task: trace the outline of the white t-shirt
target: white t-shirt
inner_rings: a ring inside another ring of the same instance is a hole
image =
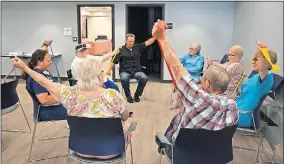
[[[77,79],[77,71],[76,71],[78,67],[79,67],[81,62],[85,59],[90,58],[96,59],[98,62],[102,63],[103,59],[103,58],[104,57],[100,56],[87,55],[85,58],[81,58],[76,56],[75,57],[72,62],[71,65],[71,69],[72,75],[74,79]]]

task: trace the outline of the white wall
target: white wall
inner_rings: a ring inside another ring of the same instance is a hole
[[[91,16],[87,16],[87,21],[88,39],[89,39],[94,41],[97,37],[99,35],[106,35],[108,39],[112,39],[112,17],[110,16],[101,17]]]
[[[24,2],[2,2],[2,41],[2,54],[15,50],[28,52],[39,47],[44,39],[54,39],[53,47],[54,51],[63,53],[63,60],[59,62],[61,76],[67,77],[66,70],[70,68],[70,65],[74,57],[74,48],[77,43],[72,41],[72,36],[63,36],[63,27],[72,27],[73,36],[77,36],[77,4],[114,4],[110,2]],[[189,43],[194,40],[199,41],[202,45],[202,52],[205,56],[209,56],[214,59],[220,59],[232,44],[234,2],[155,2],[155,4],[165,4],[165,18],[167,22],[173,23],[173,29],[168,31],[169,39],[177,53],[180,56],[187,52]],[[125,4],[138,4],[145,3],[150,4],[154,2],[115,2],[115,46],[123,45],[126,31],[126,27]],[[6,74],[11,69],[11,65],[8,59],[2,60],[3,68],[2,74]],[[164,80],[170,80],[169,72],[164,64]],[[55,75],[54,71],[51,72]]]
[[[243,60],[246,66],[251,58],[256,48],[255,44],[257,40],[263,41],[268,44],[269,48],[277,52],[278,56],[278,61],[277,65],[281,67],[281,71],[279,74],[283,75],[283,2],[236,2],[235,6],[233,38],[233,43],[241,45],[244,49],[244,53]]]

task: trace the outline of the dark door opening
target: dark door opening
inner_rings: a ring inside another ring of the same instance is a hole
[[[162,19],[164,18],[163,13],[163,6],[161,5],[127,5],[126,28],[126,33],[133,33],[135,36],[135,41],[136,43],[140,43],[144,42],[152,36],[152,27],[154,23],[157,19]],[[141,57],[141,65],[146,67],[146,73],[148,76],[149,81],[159,81],[162,79],[162,75],[163,71],[161,63],[162,61],[160,48],[159,47],[157,41],[155,41],[152,45],[147,47],[147,48],[143,53]]]

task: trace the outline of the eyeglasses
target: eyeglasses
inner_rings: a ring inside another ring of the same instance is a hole
[[[260,59],[256,57],[252,59],[254,62],[258,61]]]

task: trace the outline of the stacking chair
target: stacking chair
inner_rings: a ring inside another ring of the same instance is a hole
[[[258,138],[261,134],[259,130],[260,130],[261,123],[260,118],[260,109],[263,103],[266,98],[271,92],[273,93],[274,93],[276,88],[278,87],[280,83],[278,79],[277,79],[279,75],[273,74],[273,79],[275,79],[270,93],[267,94],[263,96],[255,109],[251,112],[239,110],[239,113],[246,114],[250,114],[252,118],[253,122],[253,128],[237,128],[237,131],[242,132],[246,132],[244,133],[240,133],[241,135],[250,136],[256,136],[256,140],[258,144],[259,140],[259,138]],[[244,148],[242,147],[234,146],[234,148],[237,148],[250,151],[256,151],[256,149]],[[252,71],[250,75],[249,74],[249,78],[253,75],[257,73],[258,72]]]
[[[256,161],[258,161],[260,145],[262,147],[261,154],[262,163],[275,163],[274,160],[275,156],[275,152],[276,148],[281,147],[283,148],[283,127],[271,126],[264,126],[261,128],[261,132],[262,134],[261,139],[259,144],[257,152],[257,156]],[[263,137],[265,137],[269,144],[273,152],[272,160],[270,162],[266,161],[263,161],[262,155],[263,153]],[[282,162],[283,164],[283,161]]]
[[[20,107],[27,124],[29,129],[28,131],[18,130],[3,130],[2,128],[2,131],[9,132],[20,132],[24,133],[28,132],[28,134],[31,130],[30,126],[25,113],[22,106],[20,101],[16,90],[19,80],[20,79],[14,79],[14,80],[7,82],[1,84],[1,116],[10,113],[14,111]],[[2,142],[2,147],[4,150],[3,140]]]
[[[170,164],[204,164],[208,163],[213,164],[225,164],[231,161],[233,161],[233,157],[232,138],[238,125],[230,126],[223,128],[225,129],[215,131],[202,129],[188,129],[182,128],[179,133],[174,144],[170,143],[166,137],[161,133],[157,133],[156,138],[156,142],[160,144],[162,154],[166,156]],[[172,157],[173,158],[169,158],[169,156],[166,152],[166,148],[167,146],[171,147]]]
[[[130,79],[129,82],[131,84],[137,84],[138,86],[139,81],[136,79]],[[145,87],[142,95],[142,96],[146,101],[146,96]],[[125,98],[124,90],[121,84],[121,92],[123,93],[121,93]],[[141,66],[142,70],[147,70],[146,69],[146,67],[145,66]],[[141,71],[143,72],[145,71]]]
[[[67,69],[67,74],[69,85],[72,86],[76,85],[77,81],[77,80],[74,79],[70,68],[68,71]]]
[[[88,118],[84,117],[68,116],[67,120],[70,128],[69,145],[69,149],[68,153],[67,162],[68,163],[70,158],[85,163],[113,163],[123,161],[126,163],[125,137],[122,126],[121,118]],[[77,153],[94,156],[105,156],[110,155],[117,154],[119,155],[109,159],[87,158],[79,156]],[[137,124],[133,123],[135,124],[131,124],[129,131],[135,130]],[[130,147],[132,163],[133,164],[132,144],[130,140]]]
[[[35,136],[37,125],[41,123],[42,124],[48,122],[52,122],[59,121],[61,120],[47,121],[42,121],[39,119],[39,115],[41,107],[45,106],[46,105],[42,105],[37,98],[30,86],[26,86],[26,88],[28,92],[32,98],[34,111],[37,111],[37,114],[34,113],[33,116],[33,120],[35,124],[34,127],[32,138],[30,150],[29,155],[29,160],[30,162],[35,161],[40,161],[49,159],[53,159],[61,157],[65,157],[68,155],[61,155],[49,157],[45,157],[38,159],[32,159],[31,157],[32,153],[33,145],[35,142],[36,141],[51,140],[63,138],[67,138],[69,136],[61,136],[57,137],[45,138],[39,140],[35,140]],[[57,104],[56,104],[54,105],[59,105]]]

